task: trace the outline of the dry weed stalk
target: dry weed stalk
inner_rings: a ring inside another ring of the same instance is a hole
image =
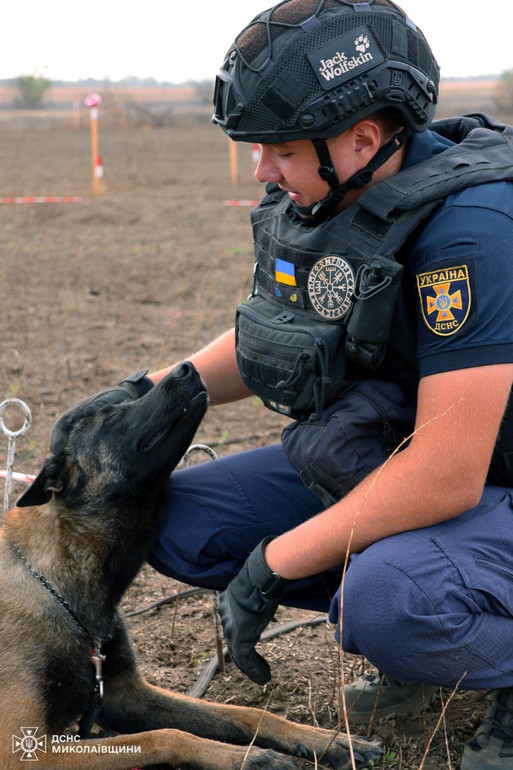
[[[433,731],[427,743],[421,763],[418,770],[423,770],[432,742],[440,726],[443,722],[445,727],[445,715],[449,704],[457,692],[461,682],[467,674],[465,672],[460,678],[455,686],[446,702],[441,701],[443,705],[441,713]],[[449,770],[450,770],[450,759],[448,753],[449,763]]]

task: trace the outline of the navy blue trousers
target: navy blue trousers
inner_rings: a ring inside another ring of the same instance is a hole
[[[311,610],[329,612],[345,651],[365,656],[380,669],[397,678],[453,687],[463,676],[460,686],[465,689],[513,687],[513,506],[511,489],[487,487],[479,505],[449,522],[389,537],[353,556],[345,577],[342,603],[340,591],[342,568],[290,584],[283,603]],[[222,590],[239,571],[250,551],[266,536],[282,534],[323,509],[319,500],[305,487],[285,457],[280,444],[244,452],[174,472],[169,482],[164,527],[148,562],[161,573],[191,585]]]

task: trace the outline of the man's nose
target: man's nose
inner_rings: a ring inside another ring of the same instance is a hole
[[[280,170],[275,162],[272,150],[264,145],[260,145],[260,156],[254,173],[256,180],[263,183],[268,182],[274,182],[278,183],[283,180],[283,177]]]

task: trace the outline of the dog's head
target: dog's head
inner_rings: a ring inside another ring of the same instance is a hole
[[[140,399],[114,406],[105,406],[93,414],[79,418],[73,426],[64,450],[58,455],[51,455],[32,484],[17,501],[17,507],[44,505],[53,495],[60,498],[68,509],[82,508],[130,497],[141,499],[153,498],[156,490],[160,489],[189,446],[207,408],[208,400],[205,386],[193,364],[185,363],[176,367],[156,386]]]

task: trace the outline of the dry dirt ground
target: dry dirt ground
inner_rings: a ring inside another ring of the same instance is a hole
[[[76,129],[60,120],[13,115],[0,119],[1,196],[81,195],[80,203],[0,204],[0,281],[1,297],[0,400],[16,395],[32,408],[33,422],[27,435],[18,439],[15,470],[34,474],[45,456],[52,421],[74,402],[142,367],[154,369],[182,358],[232,324],[235,303],[247,296],[252,266],[252,254],[248,208],[223,205],[226,199],[256,199],[262,190],[252,177],[253,163],[249,146],[238,147],[238,186],[231,182],[227,139],[210,124],[207,112],[175,115],[160,128],[137,125],[118,126],[100,122],[99,143],[105,171],[101,195],[94,197],[91,191],[89,126]],[[345,655],[341,665],[333,639],[333,628],[324,622],[273,639],[264,646],[275,675],[272,686],[260,688],[243,677],[230,662],[208,682],[206,698],[265,707],[299,721],[334,727],[340,722],[340,676],[349,679],[368,669],[366,661]],[[215,657],[217,640],[213,593],[184,596],[134,616],[129,622],[149,680],[188,693]],[[485,707],[479,693],[455,694],[439,719],[451,693],[443,692],[424,719],[379,726],[373,732],[383,739],[386,753],[378,766],[392,770],[459,768],[462,743],[469,738]],[[223,455],[278,439],[283,422],[255,401],[210,411],[196,438]],[[145,567],[126,597],[126,610],[135,612],[187,589]],[[313,618],[309,614],[281,608],[276,619]],[[18,413],[11,407],[3,417],[11,429],[18,427]],[[5,468],[6,443],[0,435],[0,468]]]

